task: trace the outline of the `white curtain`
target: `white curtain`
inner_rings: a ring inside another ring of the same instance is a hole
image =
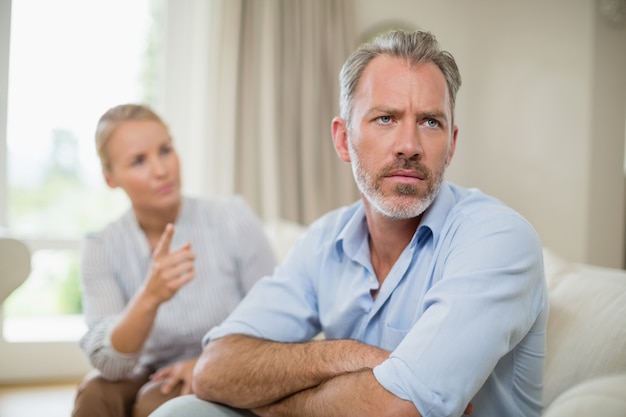
[[[184,179],[188,189],[201,194],[242,194],[265,220],[285,219],[307,224],[328,210],[355,201],[358,195],[349,166],[338,159],[332,146],[330,124],[332,117],[338,114],[338,74],[342,64],[356,45],[350,0],[212,0],[208,2],[199,0],[195,3],[170,1],[168,15],[171,30],[178,28],[177,35],[168,35],[168,50],[175,48],[167,60],[174,59],[181,73],[170,71],[166,101],[167,116],[175,120],[177,125],[171,124],[182,152]],[[196,65],[193,69],[184,67],[184,63]]]

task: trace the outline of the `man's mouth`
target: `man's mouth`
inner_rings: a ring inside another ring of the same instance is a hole
[[[416,170],[400,169],[398,170],[394,170],[385,175],[387,177],[391,177],[400,178],[404,177],[410,180],[412,179],[425,180],[427,176],[424,172]]]

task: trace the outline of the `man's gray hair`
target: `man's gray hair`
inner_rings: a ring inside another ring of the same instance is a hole
[[[410,32],[395,30],[379,36],[372,41],[361,45],[345,62],[340,72],[340,112],[348,127],[350,126],[353,101],[355,91],[364,70],[371,60],[380,55],[386,55],[404,59],[412,65],[416,66],[425,63],[432,62],[442,71],[449,90],[452,118],[454,113],[456,95],[461,83],[461,77],[456,63],[453,57],[449,52],[441,50],[435,37],[429,32],[418,31]]]

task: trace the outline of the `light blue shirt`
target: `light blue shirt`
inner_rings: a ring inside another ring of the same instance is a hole
[[[354,339],[392,351],[391,357],[373,370],[380,385],[400,398],[412,401],[423,416],[460,416],[470,401],[474,406],[474,417],[540,416],[548,302],[544,279],[541,243],[532,226],[521,216],[498,201],[474,189],[466,189],[444,182],[436,199],[424,215],[420,226],[384,281],[375,300],[370,293],[379,286],[371,264],[364,208],[361,202],[333,211],[315,222],[296,244],[283,264],[271,275],[260,280],[228,319],[205,336],[204,342],[232,333],[242,333],[283,342],[304,341],[323,331],[327,339]]]

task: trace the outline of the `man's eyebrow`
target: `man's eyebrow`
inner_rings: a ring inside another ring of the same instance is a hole
[[[448,119],[446,112],[435,110],[428,110],[430,111],[426,111],[420,112],[420,116],[423,117],[437,119],[442,119],[447,121]]]
[[[395,114],[399,113],[400,111],[399,110],[392,107],[386,106],[375,106],[371,108],[366,112],[366,115],[370,115],[374,113]]]

